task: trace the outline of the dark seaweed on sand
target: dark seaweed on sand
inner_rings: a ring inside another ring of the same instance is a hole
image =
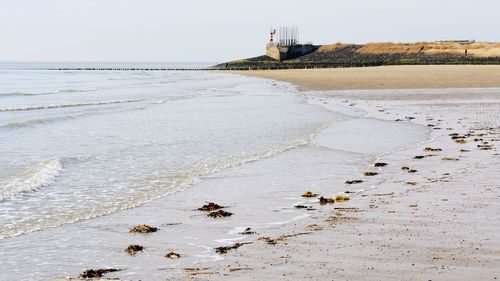
[[[155,232],[159,230],[158,228],[143,224],[142,225],[138,225],[130,229],[129,230],[130,233],[150,233]]]
[[[219,211],[210,212],[212,213],[207,214],[207,216],[214,218],[219,218],[232,216],[234,214],[232,213],[221,210],[217,210]]]
[[[125,249],[125,253],[126,252],[131,255],[133,256],[137,254],[136,253],[144,250],[144,247],[139,245],[130,245]]]
[[[246,244],[253,244],[250,242],[246,242],[248,243],[237,243],[231,246],[222,246],[215,248],[216,253],[223,254],[225,254],[230,250],[236,249]]]
[[[208,202],[208,203],[197,209],[200,211],[208,211],[210,212],[215,211],[220,209],[225,208],[225,207],[212,202]]]
[[[112,268],[108,269],[90,269],[86,270],[78,276],[82,279],[96,278],[100,278],[105,274],[112,272],[121,271],[121,269],[115,269]]]

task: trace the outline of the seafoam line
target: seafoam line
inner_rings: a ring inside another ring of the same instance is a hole
[[[0,112],[25,111],[34,110],[52,109],[61,108],[68,108],[73,107],[88,106],[103,105],[114,104],[127,103],[140,102],[146,100],[144,99],[132,99],[130,100],[118,100],[99,102],[78,103],[70,104],[57,104],[35,105],[17,107],[14,107],[0,108]]]

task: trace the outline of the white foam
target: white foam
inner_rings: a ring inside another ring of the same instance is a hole
[[[17,96],[36,96],[51,95],[67,93],[84,93],[88,92],[97,91],[97,89],[65,89],[61,90],[46,91],[30,92],[26,92],[22,91],[14,92],[0,93],[0,97]]]
[[[45,109],[64,108],[73,107],[86,106],[103,105],[112,104],[127,103],[144,101],[144,99],[131,99],[129,100],[118,100],[106,101],[92,102],[84,103],[62,104],[52,104],[34,105],[30,105],[15,107],[10,107],[0,108],[0,112],[5,111],[5,112],[10,111],[19,111],[38,110]]]
[[[35,191],[52,183],[60,173],[63,168],[60,157],[55,159],[49,160],[30,167],[18,175],[11,178],[1,183],[0,188],[0,202],[20,194]]]

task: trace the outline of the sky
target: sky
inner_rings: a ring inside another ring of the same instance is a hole
[[[270,28],[282,26],[297,26],[300,30],[301,40],[321,44],[341,42],[348,43],[387,42],[408,42],[459,39],[475,39],[481,41],[500,41],[500,1],[496,0],[291,0],[209,0],[51,0],[0,0],[0,61],[132,61],[155,62],[220,62],[264,54]]]

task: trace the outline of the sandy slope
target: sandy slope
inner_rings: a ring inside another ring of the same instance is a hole
[[[290,82],[300,85],[303,88],[324,90],[325,89],[401,89],[405,88],[409,89],[424,88],[467,88],[490,87],[500,87],[500,65],[433,65],[431,66],[392,66],[357,68],[318,69],[298,70],[275,70],[245,71],[237,73],[245,75],[249,75],[268,78]]]

